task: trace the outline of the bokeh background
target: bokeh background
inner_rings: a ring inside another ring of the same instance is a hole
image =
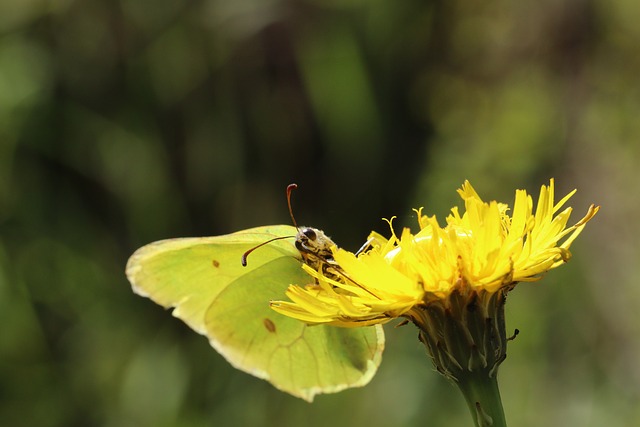
[[[640,3],[633,0],[540,0],[536,2],[448,0],[7,0],[0,3],[0,423],[7,426],[168,426],[470,426],[469,414],[459,392],[433,371],[413,328],[387,326],[387,348],[378,376],[367,387],[318,398],[312,405],[276,391],[268,384],[233,369],[199,336],[151,302],[133,294],[123,272],[127,257],[139,246],[162,238],[223,234],[248,227],[290,222],[283,190],[291,181],[300,184],[293,201],[298,222],[324,229],[343,247],[356,250],[371,230],[387,231],[383,218],[398,215],[397,226],[414,224],[411,208],[422,206],[442,219],[458,201],[454,190],[468,178],[484,198],[511,202],[515,188],[525,188],[537,196],[539,187],[555,176],[559,194],[579,188],[571,203],[576,221],[592,202],[604,207],[573,246],[574,260],[537,283],[518,286],[507,304],[508,327],[521,329],[499,374],[507,418],[511,426],[640,426],[640,293],[638,269],[640,258],[640,143]]]

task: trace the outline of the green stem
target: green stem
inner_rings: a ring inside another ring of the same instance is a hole
[[[467,403],[476,427],[507,427],[496,376],[481,371],[476,373],[469,373],[461,378],[456,384],[463,394]]]

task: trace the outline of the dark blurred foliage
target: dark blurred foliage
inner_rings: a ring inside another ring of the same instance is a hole
[[[511,201],[516,187],[534,192],[553,175],[562,195],[577,186],[576,220],[593,201],[604,207],[574,246],[575,260],[537,284],[523,284],[511,295],[508,322],[522,331],[500,373],[505,407],[510,425],[636,425],[640,420],[640,340],[638,275],[640,199],[638,195],[640,76],[640,3],[630,0],[454,1],[324,0],[120,0],[23,0],[0,2],[0,421],[7,426],[418,426],[470,426],[462,396],[433,371],[411,327],[387,328],[388,348],[379,374],[368,387],[319,398],[311,405],[279,393],[266,383],[232,369],[205,341],[160,308],[132,293],[123,272],[128,255],[144,243],[169,237],[215,235],[264,224],[290,223],[283,190],[291,181],[300,184],[292,202],[298,222],[322,228],[344,247],[356,250],[372,228],[385,233],[384,217],[398,216],[397,226],[412,224],[411,208],[422,206],[442,219],[457,200],[455,189],[468,178],[485,198]]]

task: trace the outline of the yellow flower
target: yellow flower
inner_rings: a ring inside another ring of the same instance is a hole
[[[389,240],[374,232],[370,237],[369,250],[358,255],[333,247],[332,252],[337,266],[316,271],[308,266],[303,266],[318,282],[306,287],[291,285],[286,293],[291,302],[279,301],[271,303],[274,310],[310,324],[331,324],[350,327],[386,322],[394,318],[405,317],[418,324],[425,308],[434,303],[443,304],[446,309],[452,304],[452,294],[466,295],[465,305],[479,298],[487,304],[492,294],[505,295],[517,282],[538,280],[548,271],[568,261],[570,257],[569,247],[587,223],[597,212],[599,207],[592,205],[582,219],[572,226],[567,226],[572,207],[561,209],[576,190],[554,203],[554,183],[553,178],[548,186],[542,186],[535,213],[531,196],[524,190],[517,190],[511,216],[508,205],[494,201],[484,203],[468,181],[457,191],[465,203],[465,212],[461,215],[456,206],[452,209],[444,227],[440,226],[435,217],[424,216],[421,209],[416,210],[420,231],[415,234],[405,228],[399,237],[392,230]]]
[[[405,227],[399,237],[394,233],[390,219],[391,237],[387,239],[376,233],[371,234],[366,251],[355,254],[333,247],[333,259],[327,258],[314,268],[304,264],[305,270],[315,279],[315,283],[303,287],[291,285],[286,292],[291,301],[272,301],[273,310],[311,324],[330,324],[346,327],[366,326],[401,317],[417,325],[419,339],[425,346],[436,369],[460,388],[477,426],[506,426],[497,383],[497,370],[508,354],[505,313],[506,294],[519,282],[539,280],[546,272],[570,260],[569,247],[600,207],[591,205],[584,217],[572,226],[567,225],[572,208],[563,206],[576,190],[554,203],[554,180],[547,186],[542,186],[535,211],[532,199],[524,190],[517,190],[512,212],[508,205],[493,201],[484,203],[468,181],[458,191],[466,207],[462,214],[454,207],[442,228],[435,218],[423,215],[422,208],[415,211],[420,229],[415,235]]]

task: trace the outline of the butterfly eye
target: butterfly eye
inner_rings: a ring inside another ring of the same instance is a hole
[[[317,237],[317,236],[316,232],[312,229],[311,228],[307,228],[302,231],[302,232],[306,237],[313,241],[315,241]]]

